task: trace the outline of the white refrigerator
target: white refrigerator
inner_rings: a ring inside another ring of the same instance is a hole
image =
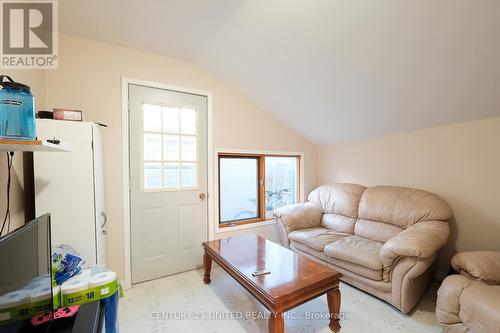
[[[37,137],[42,140],[55,139],[68,144],[72,151],[38,154],[34,154],[35,208],[37,216],[47,213],[51,213],[51,245],[65,244],[70,245],[80,253],[85,259],[85,267],[97,264],[105,265],[105,227],[107,220],[104,203],[103,154],[100,125],[89,122],[78,122],[42,119],[37,119],[36,125]]]

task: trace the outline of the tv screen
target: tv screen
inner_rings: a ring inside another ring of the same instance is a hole
[[[0,332],[24,332],[31,326],[30,319],[36,315],[46,314],[52,310],[53,304],[51,270],[50,214],[46,214],[26,224],[22,227],[0,238]]]

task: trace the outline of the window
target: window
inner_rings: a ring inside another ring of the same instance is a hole
[[[197,162],[198,150],[197,146],[198,140],[198,118],[197,111],[186,107],[175,107],[156,104],[143,103],[142,107],[143,119],[143,143],[142,147],[143,153],[143,191],[163,191],[193,189],[197,188],[198,178],[198,166]]]
[[[219,173],[219,227],[224,227],[263,221],[272,218],[274,210],[279,207],[286,205],[294,204],[299,202],[299,192],[300,156],[291,156],[256,154],[239,154],[219,153],[218,159]]]
[[[298,166],[298,157],[289,157],[267,156],[265,158],[265,208],[266,218],[271,218],[275,209],[282,206],[294,204],[298,202],[298,188],[297,184]]]

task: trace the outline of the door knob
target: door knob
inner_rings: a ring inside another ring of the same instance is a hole
[[[206,194],[204,193],[200,193],[199,196],[200,199],[203,200],[206,198]]]

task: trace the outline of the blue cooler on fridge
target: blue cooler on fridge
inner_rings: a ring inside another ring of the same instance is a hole
[[[29,86],[15,82],[8,76],[0,75],[0,85],[3,89],[0,89],[0,139],[27,140],[36,140],[35,119],[35,110],[34,97],[31,93]]]

